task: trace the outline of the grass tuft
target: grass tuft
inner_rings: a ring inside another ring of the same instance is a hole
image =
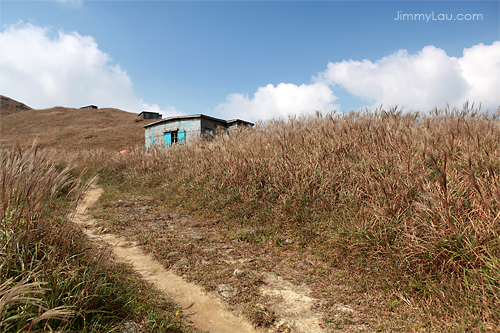
[[[76,168],[55,162],[49,151],[39,149],[36,141],[29,149],[18,148],[0,151],[0,265],[0,332],[90,331],[105,332],[118,330],[123,322],[130,320],[139,323],[142,331],[181,331],[183,326],[175,314],[176,306],[153,290],[150,286],[140,280],[131,270],[113,263],[109,250],[95,248],[77,227],[68,221],[67,217],[77,199],[85,188],[82,184],[85,175],[75,176]],[[149,314],[159,308],[163,310],[154,318]]]

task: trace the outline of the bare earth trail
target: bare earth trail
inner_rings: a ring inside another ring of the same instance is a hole
[[[269,333],[380,332],[382,325],[389,324],[387,331],[419,331],[407,328],[407,322],[413,320],[414,312],[410,302],[400,303],[400,308],[386,310],[386,303],[398,301],[348,281],[344,270],[331,268],[313,255],[286,248],[295,242],[291,239],[285,239],[280,246],[250,241],[259,234],[253,229],[240,228],[215,221],[202,220],[161,210],[162,201],[149,196],[124,195],[121,200],[103,201],[103,205],[92,208],[95,219],[87,211],[99,198],[104,191],[99,187],[91,186],[78,204],[72,220],[83,227],[85,233],[95,242],[108,244],[114,253],[116,260],[129,264],[147,281],[178,303],[183,308],[183,313],[196,329],[213,333]]]
[[[209,332],[218,333],[248,333],[257,332],[245,318],[238,317],[226,309],[223,303],[216,297],[205,292],[202,287],[185,281],[179,276],[167,270],[159,263],[152,259],[151,255],[143,252],[135,242],[128,241],[122,237],[118,237],[112,234],[98,234],[94,227],[96,221],[86,214],[86,209],[96,202],[102,193],[102,189],[98,187],[92,187],[86,193],[83,199],[79,203],[73,218],[74,222],[83,226],[86,234],[95,241],[102,241],[110,245],[118,260],[131,264],[136,271],[147,281],[151,283],[157,288],[165,292],[182,307],[184,312],[198,329]]]

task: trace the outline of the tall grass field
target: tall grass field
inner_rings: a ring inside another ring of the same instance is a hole
[[[31,148],[24,149],[18,148],[1,152],[0,187],[0,332],[118,332],[126,321],[140,322],[144,332],[180,332],[182,326],[174,314],[177,310],[174,304],[157,295],[128,268],[110,263],[110,252],[104,249],[98,249],[87,240],[81,231],[67,219],[72,207],[85,188],[82,182],[83,172],[76,176],[75,169],[55,161],[46,150],[39,150],[36,141]]]
[[[77,162],[80,170],[85,167],[90,174],[97,173],[102,181],[123,190],[147,193],[161,199],[165,206],[189,214],[194,214],[226,223],[228,228],[251,227],[259,230],[262,244],[293,238],[300,249],[313,254],[330,265],[352,271],[374,288],[397,292],[428,319],[428,331],[499,331],[500,324],[500,112],[487,114],[465,104],[463,109],[437,109],[429,113],[403,112],[397,109],[292,117],[259,122],[253,127],[218,135],[211,141],[197,140],[181,146],[144,149],[141,145],[126,155],[99,149],[53,157],[61,163],[52,168],[45,166],[42,173],[30,172],[14,184],[13,170],[29,170],[14,163],[33,163],[35,152],[3,152],[2,163],[2,255],[5,259],[0,271],[3,291],[17,283],[39,283],[28,288],[53,289],[54,295],[43,306],[56,309],[47,325],[80,325],[95,318],[83,310],[90,301],[84,297],[68,297],[60,300],[51,279],[59,278],[79,285],[86,274],[98,276],[99,265],[81,261],[92,260],[80,244],[75,251],[65,240],[75,231],[51,214],[62,196],[73,196],[78,179],[68,177],[72,171],[61,166]],[[15,304],[1,304],[2,312],[14,314]],[[110,286],[101,297],[110,301],[116,299]],[[88,288],[103,288],[96,279]],[[38,267],[43,257],[51,266]],[[18,325],[28,328],[36,319]],[[39,309],[41,305],[32,300],[31,308]],[[62,258],[70,258],[78,263],[69,264]]]

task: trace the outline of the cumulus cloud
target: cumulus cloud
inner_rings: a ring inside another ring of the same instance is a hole
[[[468,91],[465,98],[474,101],[482,101],[484,105],[493,108],[497,108],[500,104],[500,40],[490,45],[478,44],[468,49],[464,49],[463,56],[458,59],[463,75],[468,83]]]
[[[225,101],[213,110],[227,117],[235,117],[252,120],[283,116],[290,114],[310,113],[319,110],[327,112],[341,107],[332,103],[338,99],[333,92],[336,87],[341,87],[350,94],[365,101],[368,107],[374,109],[382,104],[388,107],[397,105],[406,109],[425,111],[443,107],[448,103],[453,107],[460,107],[466,100],[477,104],[482,103],[483,108],[495,112],[500,105],[500,40],[490,45],[479,44],[463,50],[463,56],[458,58],[448,56],[445,51],[434,46],[427,46],[415,54],[409,54],[406,50],[402,50],[373,62],[369,60],[358,61],[352,60],[328,63],[326,70],[312,79],[313,83],[298,85],[282,83],[275,86],[271,84],[259,88],[252,98],[245,94],[229,94]]]
[[[55,106],[77,107],[90,104],[95,104],[101,107],[113,107],[133,112],[138,112],[151,109],[162,113],[166,116],[180,113],[175,108],[169,107],[163,110],[156,104],[148,104],[136,97],[131,79],[125,70],[113,62],[110,56],[99,49],[97,44],[91,36],[81,36],[77,32],[67,33],[60,30],[55,37],[50,37],[50,28],[21,23],[8,26],[0,35],[0,93],[9,96],[35,108],[45,108]]]
[[[259,87],[253,98],[249,98],[248,95],[235,93],[228,95],[225,102],[217,106],[214,111],[223,115],[229,118],[240,118],[250,120],[265,119],[293,114],[305,114],[312,113],[316,111],[329,112],[339,107],[332,103],[337,99],[328,85],[323,83],[317,82],[318,83],[297,85],[289,83],[281,83],[276,86],[269,84],[264,87]]]
[[[468,100],[477,104],[482,103],[483,107],[495,111],[500,106],[500,40],[490,45],[479,44],[464,50],[462,57],[458,58],[447,56],[444,50],[431,46],[425,46],[418,54],[411,55],[404,49],[374,62],[369,60],[357,61],[352,60],[333,63],[329,63],[326,70],[315,78],[315,81],[333,86],[338,85],[351,94],[371,103],[371,107],[376,107],[382,104],[389,106],[397,105],[412,109],[426,111],[436,107],[440,108],[448,103],[452,106],[460,106],[464,102]]]

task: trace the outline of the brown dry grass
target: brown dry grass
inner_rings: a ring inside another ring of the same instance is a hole
[[[343,283],[364,293],[366,300],[353,299],[381,320],[379,324],[372,320],[370,328],[374,330],[433,331],[500,331],[500,174],[500,114],[486,115],[465,104],[463,110],[435,110],[429,114],[405,113],[397,110],[320,115],[307,117],[272,120],[247,129],[218,136],[211,142],[197,141],[178,147],[144,150],[142,123],[137,124],[137,141],[125,141],[112,145],[118,130],[118,118],[103,110],[33,110],[41,117],[31,122],[2,117],[2,145],[13,143],[18,132],[21,142],[37,135],[43,143],[56,149],[52,153],[67,164],[73,161],[99,174],[108,191],[104,196],[104,203],[127,194],[148,194],[160,200],[162,209],[193,214],[217,221],[220,234],[230,240],[236,237],[236,228],[253,228],[258,236],[242,240],[250,245],[240,251],[277,251],[287,258],[287,264],[299,266],[301,256],[314,263],[314,269],[301,269],[301,278],[315,284],[327,294],[330,283]],[[335,299],[322,304],[330,330],[341,329],[353,318],[344,318],[340,323],[332,309]],[[103,137],[91,146],[82,138],[90,128],[101,138],[95,123],[102,124]],[[151,245],[146,238],[143,243],[153,251],[164,252],[170,249],[153,248],[154,234],[144,233],[151,236]],[[116,155],[116,150],[139,143],[129,154]],[[92,121],[86,123],[80,112],[96,112]],[[294,247],[281,248],[284,238],[295,239]],[[335,275],[339,268],[349,274],[338,279]],[[62,148],[80,151],[63,155]],[[384,303],[376,294],[387,295]]]
[[[78,109],[58,107],[48,109],[38,110],[30,109],[8,114],[2,112],[0,132],[1,133],[0,146],[4,149],[9,149],[15,147],[17,143],[22,147],[30,146],[34,139],[38,138],[40,147],[46,147],[69,151],[87,150],[102,148],[117,151],[144,144],[144,130],[142,126],[152,121],[148,120],[135,122],[138,118],[137,114],[111,108],[99,109]],[[23,103],[10,100],[7,106],[12,108]]]
[[[182,331],[182,326],[175,314],[177,308],[131,272],[131,270],[110,261],[110,254],[107,250],[93,247],[80,230],[67,220],[70,204],[76,200],[85,186],[80,186],[81,176],[75,176],[74,169],[55,162],[53,153],[40,149],[35,142],[30,149],[0,150],[0,332],[40,332],[65,331],[106,332],[119,330],[121,324],[126,321],[135,320],[145,332],[169,331]],[[65,156],[55,155],[60,160]]]
[[[296,253],[310,253],[332,268],[341,267],[359,275],[358,282],[398,297],[399,301],[423,311],[423,318],[414,328],[437,330],[493,331],[500,328],[500,240],[500,131],[499,114],[489,116],[465,105],[463,110],[434,110],[431,114],[403,113],[397,110],[321,115],[300,118],[278,119],[259,124],[254,128],[219,136],[212,142],[194,142],[185,146],[151,150],[146,154],[140,149],[116,159],[88,155],[85,159],[103,167],[103,180],[114,183],[119,190],[149,193],[161,198],[167,207],[218,219],[228,230],[251,226],[259,231],[259,244],[279,243],[287,237],[296,239]]]
[[[0,115],[7,115],[13,113],[25,111],[31,109],[30,107],[24,104],[2,95],[0,95]]]

